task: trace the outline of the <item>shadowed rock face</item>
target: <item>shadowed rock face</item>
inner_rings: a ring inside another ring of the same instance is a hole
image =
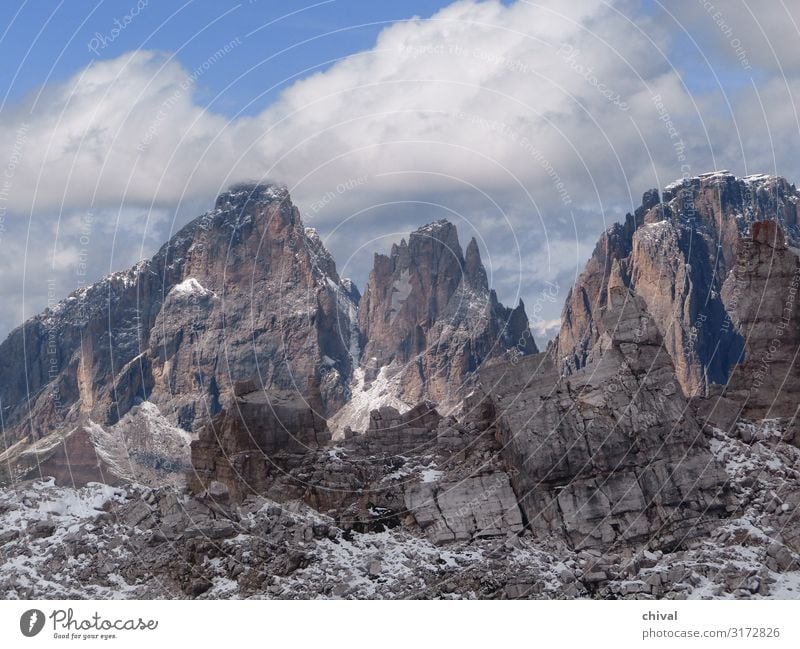
[[[601,238],[584,272],[568,296],[562,315],[562,328],[552,348],[556,364],[569,372],[584,366],[599,336],[597,315],[605,306],[607,281],[614,261],[619,261],[626,282],[644,301],[660,332],[674,364],[681,387],[686,395],[703,394],[710,383],[725,383],[731,368],[741,360],[743,341],[739,331],[730,325],[730,316],[722,295],[723,284],[735,263],[737,242],[758,220],[773,219],[783,228],[792,246],[800,243],[798,224],[798,191],[781,177],[755,176],[739,179],[724,171],[684,180],[666,187],[660,203],[656,189],[647,192],[640,207],[621,225],[612,226]]]
[[[192,443],[192,464],[194,468],[190,483],[196,492],[205,489],[214,481],[227,485],[232,496],[238,500],[255,493],[264,493],[287,472],[301,463],[307,455],[325,446],[331,439],[324,420],[313,406],[295,391],[266,391],[258,390],[234,398],[228,407],[210,421],[200,433],[199,439]]]
[[[333,412],[345,402],[351,371],[349,351],[353,289],[340,281],[332,260],[313,231],[306,231],[284,187],[242,184],[219,196],[215,208],[183,228],[151,259],[70,295],[67,299],[16,329],[0,347],[0,364],[4,369],[0,390],[7,444],[28,436],[35,440],[61,428],[68,429],[88,419],[102,425],[115,423],[136,404],[149,399],[172,422],[187,430],[195,429],[219,410],[233,380],[257,378],[264,387],[305,393],[310,378],[320,386],[322,411]]]
[[[787,247],[783,231],[774,221],[756,222],[752,228],[752,239],[740,239],[736,264],[726,280],[723,290],[723,297],[729,309],[734,326],[740,330],[745,341],[745,361],[733,370],[724,392],[725,397],[737,403],[743,416],[749,419],[772,418],[796,418],[800,397],[800,294],[800,261],[795,253]]]
[[[610,275],[605,307],[597,319],[598,339],[584,368],[562,378],[547,353],[525,359],[517,366],[493,366],[480,371],[482,387],[493,399],[502,424],[504,448],[509,465],[515,467],[513,485],[531,528],[541,533],[564,535],[575,549],[627,547],[645,544],[655,548],[677,547],[703,534],[730,503],[725,487],[726,476],[709,451],[708,442],[690,413],[655,322],[648,315],[644,301],[626,287],[617,262]]]
[[[393,246],[388,256],[377,254],[359,309],[359,325],[363,343],[362,364],[370,381],[380,367],[387,367],[397,386],[396,397],[411,404],[429,398],[447,408],[463,398],[465,385],[478,366],[487,360],[508,354],[525,355],[537,352],[522,302],[514,310],[504,307],[489,286],[476,241],[472,238],[464,255],[454,225],[446,221],[438,221],[411,233],[409,240]]]

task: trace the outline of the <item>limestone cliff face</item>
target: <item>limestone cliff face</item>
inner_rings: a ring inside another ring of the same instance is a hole
[[[332,260],[313,231],[306,231],[285,187],[241,184],[220,195],[214,209],[182,228],[153,258],[74,293],[56,307],[24,323],[0,347],[0,362],[5,371],[0,380],[0,392],[7,445],[28,436],[32,441],[90,420],[100,425],[115,424],[135,405],[148,399],[172,422],[190,432],[218,411],[234,380],[252,379],[267,389],[293,390],[306,395],[309,381],[320,387],[322,410],[332,413],[345,402],[351,373],[352,289],[339,279]]]
[[[797,418],[800,398],[800,261],[796,253],[787,246],[782,229],[773,221],[755,223],[752,228],[752,238],[739,240],[737,260],[723,287],[723,298],[728,306],[734,326],[740,330],[745,341],[745,361],[733,369],[724,396],[734,401],[741,409],[742,415],[749,419],[772,418]]]
[[[618,261],[626,282],[645,302],[663,338],[684,393],[688,395],[702,394],[710,383],[725,383],[732,367],[742,358],[743,340],[737,328],[730,326],[730,317],[722,295],[723,283],[735,263],[737,243],[740,237],[747,236],[754,222],[765,219],[776,219],[794,246],[800,242],[798,223],[798,191],[781,177],[752,176],[740,179],[724,171],[683,180],[666,187],[660,200],[656,190],[647,191],[640,207],[621,225],[612,226],[602,237],[583,273],[569,294],[562,316],[562,328],[552,348],[556,364],[570,372],[585,365],[590,351],[599,338],[597,315],[605,305],[608,278],[614,261]]]
[[[465,254],[462,250],[455,226],[447,221],[438,221],[411,233],[409,240],[393,246],[389,255],[376,254],[374,266],[360,303],[358,320],[363,346],[361,361],[368,384],[381,368],[392,378],[396,398],[411,404],[428,398],[447,407],[459,401],[473,372],[487,360],[508,355],[528,355],[537,351],[522,303],[513,309],[504,307],[489,286],[476,241],[471,239]]]

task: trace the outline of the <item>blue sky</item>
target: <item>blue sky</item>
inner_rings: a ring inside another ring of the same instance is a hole
[[[310,68],[326,69],[324,62],[372,47],[379,30],[395,21],[415,16],[428,17],[449,3],[444,1],[356,0],[301,1],[267,0],[224,2],[209,0],[150,0],[137,12],[137,0],[99,1],[14,0],[4,3],[3,36],[0,46],[5,63],[0,69],[0,85],[11,101],[45,83],[63,80],[95,60],[108,60],[135,49],[153,49],[173,53],[189,71],[202,64],[214,51],[238,37],[243,41],[236,54],[208,71],[198,92],[198,99],[209,101],[240,75],[246,74],[246,83],[234,84],[212,108],[229,116],[237,113],[254,114],[263,109],[287,83],[283,80]],[[127,25],[114,36],[115,21]],[[259,97],[265,89],[274,87],[274,91]]]
[[[147,1],[140,10],[134,0],[59,1],[43,0],[12,0],[6,3],[0,49],[6,62],[0,69],[0,82],[6,101],[12,101],[44,84],[62,80],[96,60],[108,60],[135,49],[151,49],[172,53],[189,71],[202,64],[218,48],[238,38],[243,42],[236,54],[208,71],[197,91],[197,101],[224,115],[257,114],[304,71],[326,69],[331,61],[372,47],[380,30],[398,20],[430,16],[451,3],[444,0],[383,0],[379,3],[362,0],[330,0],[293,2],[288,0],[244,0],[240,2],[216,2],[208,0]],[[698,64],[698,49],[689,35],[675,27],[669,55],[692,92],[713,90],[720,81],[729,89],[749,84],[758,71],[746,72],[718,50],[703,49],[711,65]],[[645,0],[640,6],[642,14],[669,20],[660,2]],[[230,83],[243,74],[247,83]]]
[[[0,189],[0,334],[44,308],[53,285],[60,296],[76,288],[83,219],[94,215],[88,282],[152,254],[177,228],[212,205],[216,193],[235,181],[273,179],[287,183],[306,223],[318,229],[342,271],[363,286],[375,251],[383,251],[410,230],[442,216],[456,221],[463,243],[475,236],[502,301],[534,303],[551,282],[559,285],[559,298],[546,304],[536,327],[539,341],[552,335],[563,299],[603,230],[637,206],[643,191],[688,175],[724,168],[738,174],[773,173],[800,180],[800,58],[797,54],[800,3],[720,2],[637,0],[456,0],[334,0],[314,3],[258,0],[241,2],[128,0],[82,1],[6,1],[0,25],[0,166],[11,176]]]

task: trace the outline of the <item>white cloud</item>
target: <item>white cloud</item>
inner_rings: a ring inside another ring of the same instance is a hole
[[[742,171],[776,167],[791,178],[796,172],[797,126],[790,100],[796,83],[773,79],[762,84],[766,121],[755,93],[740,95],[732,117],[720,96],[691,96],[668,57],[675,25],[640,11],[637,3],[594,0],[505,4],[459,0],[427,20],[402,21],[382,31],[375,46],[295,83],[258,116],[232,119],[206,112],[193,102],[192,74],[163,53],[137,52],[91,66],[8,111],[0,125],[0,152],[16,153],[12,180],[4,201],[9,216],[32,213],[40,231],[75,210],[95,209],[114,221],[124,212],[122,236],[139,242],[151,203],[159,207],[160,220],[149,226],[146,242],[166,234],[173,214],[186,219],[187,207],[210,201],[219,189],[238,179],[276,178],[287,182],[304,215],[324,234],[336,231],[329,241],[338,259],[346,259],[366,240],[445,214],[460,223],[463,244],[474,233],[499,262],[494,268],[502,298],[511,299],[518,291],[528,303],[534,297],[532,260],[553,263],[551,278],[569,283],[599,231],[637,205],[642,190],[680,176],[682,163],[652,97],[658,94],[686,145],[689,164],[696,174],[715,165]],[[763,15],[765,24],[786,37],[775,52],[792,59],[795,43],[784,24]],[[530,262],[513,280],[498,278],[513,257]],[[438,204],[383,208],[378,204],[405,199]],[[0,242],[5,252],[19,253],[20,240],[9,242],[10,231]],[[368,261],[356,255],[351,274],[364,274]],[[686,25],[699,25],[695,6]],[[731,137],[739,124],[744,144]],[[364,178],[343,192],[338,187]]]

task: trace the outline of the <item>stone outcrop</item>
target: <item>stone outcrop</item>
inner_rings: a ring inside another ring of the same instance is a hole
[[[574,548],[612,549],[648,545],[652,548],[676,548],[704,534],[733,506],[725,487],[726,478],[711,454],[701,428],[692,417],[654,320],[648,314],[644,301],[627,288],[619,264],[615,263],[610,276],[605,308],[594,316],[599,335],[585,366],[564,378],[546,353],[530,357],[514,365],[488,367],[479,372],[483,389],[495,400],[508,464],[513,467],[513,484],[530,527],[541,535],[563,535]]]
[[[401,525],[420,529],[436,544],[522,533],[522,516],[500,453],[490,405],[472,396],[470,414],[461,424],[452,417],[443,418],[431,402],[423,402],[403,414],[388,406],[371,411],[369,429],[361,435],[348,430],[343,439],[333,444],[323,421],[297,396],[285,395],[276,400],[273,394],[260,391],[241,395],[206,426],[191,447],[195,472],[190,486],[199,494],[220,483],[233,500],[240,501],[249,495],[262,495],[281,503],[296,499],[333,518],[343,530],[376,531]]]
[[[741,333],[745,341],[745,358],[743,363],[734,368],[723,392],[724,397],[738,404],[741,416],[751,419],[778,418],[796,419],[800,405],[800,290],[800,261],[797,254],[788,248],[782,229],[773,221],[756,222],[752,228],[752,237],[739,240],[737,261],[723,286],[723,298],[728,305],[733,324]]]
[[[217,415],[200,431],[199,439],[193,442],[191,455],[193,468],[190,484],[196,491],[201,491],[214,482],[224,483],[233,497],[240,500],[250,494],[266,493],[282,475],[301,464],[308,454],[325,446],[331,439],[324,420],[316,409],[296,391],[269,391],[257,390],[236,396],[227,408]]]
[[[452,483],[441,482],[435,483],[423,482],[407,488],[405,492],[405,504],[432,542],[439,543],[522,533],[523,523],[520,509],[506,473],[499,472],[490,475],[475,477]]]
[[[730,315],[722,294],[723,283],[736,262],[736,249],[739,238],[748,235],[753,224],[764,219],[774,219],[786,233],[790,244],[796,247],[800,242],[798,219],[798,191],[782,178],[761,175],[739,179],[726,172],[716,172],[674,183],[666,188],[660,200],[656,189],[644,194],[642,205],[621,224],[617,224],[604,233],[584,271],[568,296],[563,312],[560,332],[551,349],[557,364],[568,372],[584,366],[599,337],[598,315],[606,304],[606,287],[614,261],[619,262],[627,284],[643,299],[660,332],[674,364],[681,387],[687,396],[703,395],[711,383],[725,384],[732,367],[742,359],[743,339],[737,328],[730,326]]]
[[[318,386],[322,416],[336,411],[347,399],[352,368],[350,344],[354,338],[355,289],[337,276],[334,263],[314,232],[305,229],[285,187],[241,184],[218,196],[215,208],[181,229],[153,258],[79,291],[11,333],[0,347],[0,363],[5,369],[0,386],[7,446],[25,438],[32,442],[58,430],[69,430],[90,420],[102,426],[115,424],[137,404],[146,400],[156,405],[170,422],[188,431],[197,430],[211,416],[219,412],[235,381],[256,378],[261,386],[277,390],[294,390],[304,395],[310,382]]]
[[[358,320],[362,343],[361,366],[363,377],[353,389],[353,393],[368,392],[375,381],[388,384],[388,393],[396,401],[389,405],[414,404],[425,399],[433,400],[445,411],[462,401],[477,367],[489,360],[514,355],[522,356],[537,352],[522,302],[514,309],[504,307],[489,286],[476,241],[472,239],[463,253],[454,224],[442,220],[425,226],[411,233],[408,240],[393,246],[389,255],[376,254],[373,268],[360,303]],[[355,421],[357,412],[349,420]]]

